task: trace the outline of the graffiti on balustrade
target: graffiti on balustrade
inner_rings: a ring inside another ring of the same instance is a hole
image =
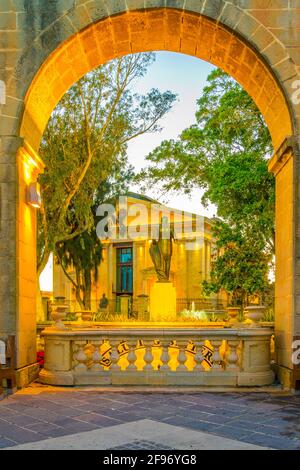
[[[126,341],[124,340],[120,342],[117,348],[117,350],[120,358],[121,357],[125,355],[128,354],[128,353],[130,349]]]
[[[112,364],[111,359],[111,350],[112,350],[111,346],[108,342],[104,342],[102,345],[101,350],[102,359],[100,363],[103,367],[109,368],[111,365]]]
[[[101,349],[102,359],[101,363],[104,367],[109,368],[112,364],[111,357],[112,349],[111,345],[107,342],[104,342]],[[122,340],[117,346],[117,351],[119,358],[119,359],[127,355],[130,349],[126,341],[127,340]],[[143,341],[139,340],[135,349],[139,349],[144,347],[142,342]]]
[[[203,344],[201,347],[201,351],[203,360],[206,365],[210,368],[212,367],[213,363],[213,351],[212,347],[207,344]],[[195,356],[197,349],[195,344],[193,340],[189,340],[185,350],[186,352],[187,353],[192,355]]]
[[[107,368],[109,368],[112,364],[111,358],[112,348],[110,344],[105,342],[102,346],[101,351],[102,356],[101,365]],[[209,344],[205,344],[201,346],[201,352],[204,363],[210,368],[212,367],[213,363],[213,349]],[[117,347],[117,351],[120,359],[128,354],[130,350],[130,348],[125,340],[122,340]],[[191,340],[189,340],[185,349],[187,355],[195,356],[197,349],[195,343]],[[138,351],[146,348],[142,340],[138,340],[136,346],[133,350]],[[176,340],[170,340],[169,347],[174,350],[177,349],[179,352],[179,347]],[[161,348],[161,344],[159,340],[155,340],[153,343],[153,348]]]
[[[213,359],[212,361],[213,355],[213,349],[207,345],[203,345],[201,348],[203,357],[204,358],[204,362],[210,367],[212,367],[213,363]]]
[[[112,362],[111,357],[112,351],[112,347],[108,342],[104,342],[101,347],[101,351],[102,359],[100,364],[107,369],[111,368]],[[210,344],[206,343],[201,346],[202,365],[206,365],[207,368],[211,368],[213,364],[213,349]],[[130,350],[130,348],[126,340],[123,340],[117,345],[118,361],[123,358],[127,359],[126,358]],[[196,356],[197,351],[197,347],[194,341],[189,340],[185,348],[185,351],[187,358]],[[174,356],[172,357],[172,351],[179,351],[175,354],[178,354],[180,349],[179,345],[177,344],[176,340],[171,340],[169,344],[170,355],[170,360],[174,361]],[[134,351],[137,352],[141,350],[145,350],[145,345],[143,340],[138,340],[134,349]],[[153,340],[153,345],[154,351],[162,347],[160,340]]]

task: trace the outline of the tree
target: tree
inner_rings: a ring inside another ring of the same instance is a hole
[[[92,281],[93,279],[96,283],[98,279],[98,270],[100,263],[102,260],[102,246],[101,242],[97,237],[96,233],[92,230],[91,232],[86,231],[72,239],[62,242],[56,244],[56,257],[62,268],[65,274],[75,289],[76,300],[82,309],[87,310],[91,310],[91,299]],[[75,281],[69,271],[71,268],[75,269]]]
[[[202,204],[206,205],[210,202],[217,206],[217,214],[225,224],[217,224],[215,228],[216,241],[222,253],[213,266],[210,285],[206,284],[206,291],[216,292],[222,288],[229,292],[240,293],[242,298],[252,290],[252,286],[259,290],[266,281],[270,261],[274,253],[275,227],[274,223],[275,193],[275,179],[267,170],[267,160],[272,151],[271,136],[259,110],[251,98],[237,83],[221,70],[216,69],[209,76],[202,95],[198,101],[196,124],[185,130],[177,140],[165,141],[147,157],[149,164],[138,176],[136,180],[143,184],[158,184],[163,192],[180,191],[189,194],[194,187],[203,188]],[[256,258],[257,264],[252,263]]]
[[[170,109],[176,97],[169,91],[162,93],[153,88],[146,96],[140,96],[133,93],[132,89],[134,82],[145,74],[147,69],[154,59],[154,54],[138,54],[121,58],[108,63],[88,74],[76,83],[64,96],[53,112],[43,138],[40,153],[46,165],[45,173],[39,177],[43,201],[39,217],[38,242],[38,275],[42,272],[50,255],[58,244],[65,243],[92,229],[94,224],[93,207],[96,189],[118,168],[126,162],[127,143],[139,135],[159,130],[159,121]]]
[[[203,282],[204,293],[207,295],[224,291],[231,297],[231,303],[240,306],[242,311],[248,302],[249,296],[259,293],[263,293],[267,291],[269,286],[268,278],[269,266],[269,258],[265,251],[263,239],[252,234],[246,234],[243,230],[238,227],[233,228],[221,221],[217,221],[214,227],[214,234],[216,241],[216,247],[217,255],[212,262],[211,279]]]
[[[204,188],[204,195],[202,201],[205,205],[209,201],[217,206],[219,216],[231,222],[249,225],[249,215],[251,215],[251,223],[263,229],[266,240],[272,244],[274,235],[274,179],[267,169],[267,157],[271,154],[272,146],[269,131],[258,109],[252,99],[237,83],[221,70],[216,69],[208,77],[208,84],[204,89],[203,94],[199,100],[196,116],[197,123],[182,132],[178,140],[165,141],[146,157],[150,164],[138,175],[137,180],[143,184],[158,184],[165,193],[174,190],[189,194],[193,187]]]
[[[92,282],[97,282],[99,266],[102,260],[102,244],[96,233],[94,227],[92,230],[83,232],[75,237],[65,241],[58,242],[55,247],[55,256],[56,260],[61,266],[65,275],[71,283],[75,291],[76,299],[81,308],[85,310],[91,310],[91,304]],[[126,161],[119,160],[118,164],[107,180],[102,182],[97,189],[92,210],[94,217],[94,226],[98,224],[98,219],[95,214],[98,206],[102,203],[107,202],[114,203],[119,195],[124,195],[128,190],[130,181],[132,180],[134,175],[132,167],[128,165]],[[75,278],[70,274],[72,269],[75,273]]]

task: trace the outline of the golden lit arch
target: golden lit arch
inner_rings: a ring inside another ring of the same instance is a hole
[[[21,125],[21,135],[34,149],[38,150],[41,138],[53,109],[64,94],[77,80],[94,68],[114,58],[132,53],[154,50],[164,50],[188,54],[210,62],[220,67],[236,79],[253,98],[263,115],[271,133],[274,147],[276,150],[286,137],[293,134],[290,112],[282,90],[273,75],[258,54],[233,32],[216,22],[198,14],[174,9],[157,9],[128,12],[101,20],[71,37],[52,53],[40,69],[27,92],[23,117]]]

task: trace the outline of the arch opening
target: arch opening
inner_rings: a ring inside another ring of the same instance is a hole
[[[140,10],[123,13],[93,23],[64,42],[49,56],[36,75],[27,92],[19,135],[25,140],[26,151],[38,159],[37,154],[43,133],[53,110],[61,98],[70,87],[89,71],[114,58],[133,53],[162,50],[182,53],[199,58],[221,68],[235,79],[251,96],[260,110],[269,128],[275,150],[280,148],[288,135],[293,135],[293,124],[289,108],[283,90],[272,72],[258,53],[248,45],[247,39],[243,39],[223,25],[196,13],[168,8],[155,8],[151,10]],[[20,253],[17,263],[19,290],[18,346],[20,350],[18,365],[20,367],[32,362],[34,357],[35,321],[32,317],[32,312],[35,308],[36,280],[35,260],[36,256],[35,237],[36,214],[33,209],[24,209],[26,202],[24,197],[27,181],[22,179],[23,160],[19,158],[19,188],[17,241]],[[292,369],[288,355],[290,348],[290,333],[286,332],[286,320],[284,312],[288,312],[290,321],[292,321],[293,304],[293,266],[291,261],[295,255],[293,242],[294,230],[293,224],[294,196],[292,182],[294,178],[292,157],[277,180],[277,193],[276,224],[280,232],[277,238],[276,255],[279,268],[276,274],[277,284],[282,288],[277,298],[277,309],[280,314],[277,323],[277,330],[285,334],[282,348],[279,352],[279,362]],[[30,291],[30,303],[24,301]],[[25,225],[23,213],[28,215]],[[29,314],[32,323],[28,326]],[[287,241],[286,232],[290,235]],[[30,256],[31,265],[27,262]],[[29,327],[31,336],[28,336]]]

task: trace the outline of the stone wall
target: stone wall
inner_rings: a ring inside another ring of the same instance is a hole
[[[7,104],[2,108],[1,133],[8,135],[16,133],[20,122],[24,97],[34,77],[43,63],[54,50],[76,33],[103,18],[131,10],[165,7],[170,11],[175,9],[199,13],[219,22],[246,39],[267,62],[282,85],[288,101],[292,93],[291,84],[299,76],[300,58],[299,46],[300,36],[300,29],[295,26],[299,23],[300,8],[298,0],[249,1],[243,0],[228,1],[218,0],[105,0],[49,0],[2,0],[0,7],[0,47],[1,51],[0,78],[7,84]],[[154,47],[159,38],[154,30],[150,31],[150,47]],[[294,116],[298,121],[300,105],[294,105]],[[117,23],[113,34],[122,34],[122,26]],[[171,34],[175,27],[175,19],[168,21]],[[85,43],[77,44],[79,49],[83,47]],[[223,47],[227,46],[224,36]],[[184,40],[190,39],[187,34]],[[203,43],[207,39],[203,36]]]
[[[298,285],[300,273],[300,251],[298,167],[300,100],[292,102],[293,87],[300,78],[300,0],[294,0],[29,0],[0,0],[0,89],[7,88],[0,98],[0,254],[0,331],[6,333],[15,332],[19,335],[28,314],[21,310],[24,300],[21,296],[23,282],[30,281],[32,287],[36,285],[35,272],[26,273],[25,280],[20,262],[21,244],[19,215],[23,210],[24,194],[20,195],[21,184],[17,150],[22,145],[21,136],[37,151],[42,133],[53,108],[64,92],[83,74],[104,61],[125,53],[155,49],[163,49],[182,52],[200,57],[222,67],[236,78],[254,98],[266,119],[272,134],[274,146],[277,150],[290,134],[295,136],[291,154],[292,171],[287,171],[283,186],[291,184],[291,224],[277,226],[278,240],[284,240],[280,249],[288,255],[280,257],[279,273],[290,269],[291,275],[288,279],[280,274],[291,299],[289,312],[277,308],[278,317],[287,317],[292,328],[286,340],[289,346],[293,337],[300,334],[300,295]],[[19,349],[18,366],[30,362],[27,355]],[[279,207],[284,205],[283,193],[278,191]],[[282,367],[290,370],[291,366],[283,359]],[[32,212],[31,221],[33,225],[35,217]]]

